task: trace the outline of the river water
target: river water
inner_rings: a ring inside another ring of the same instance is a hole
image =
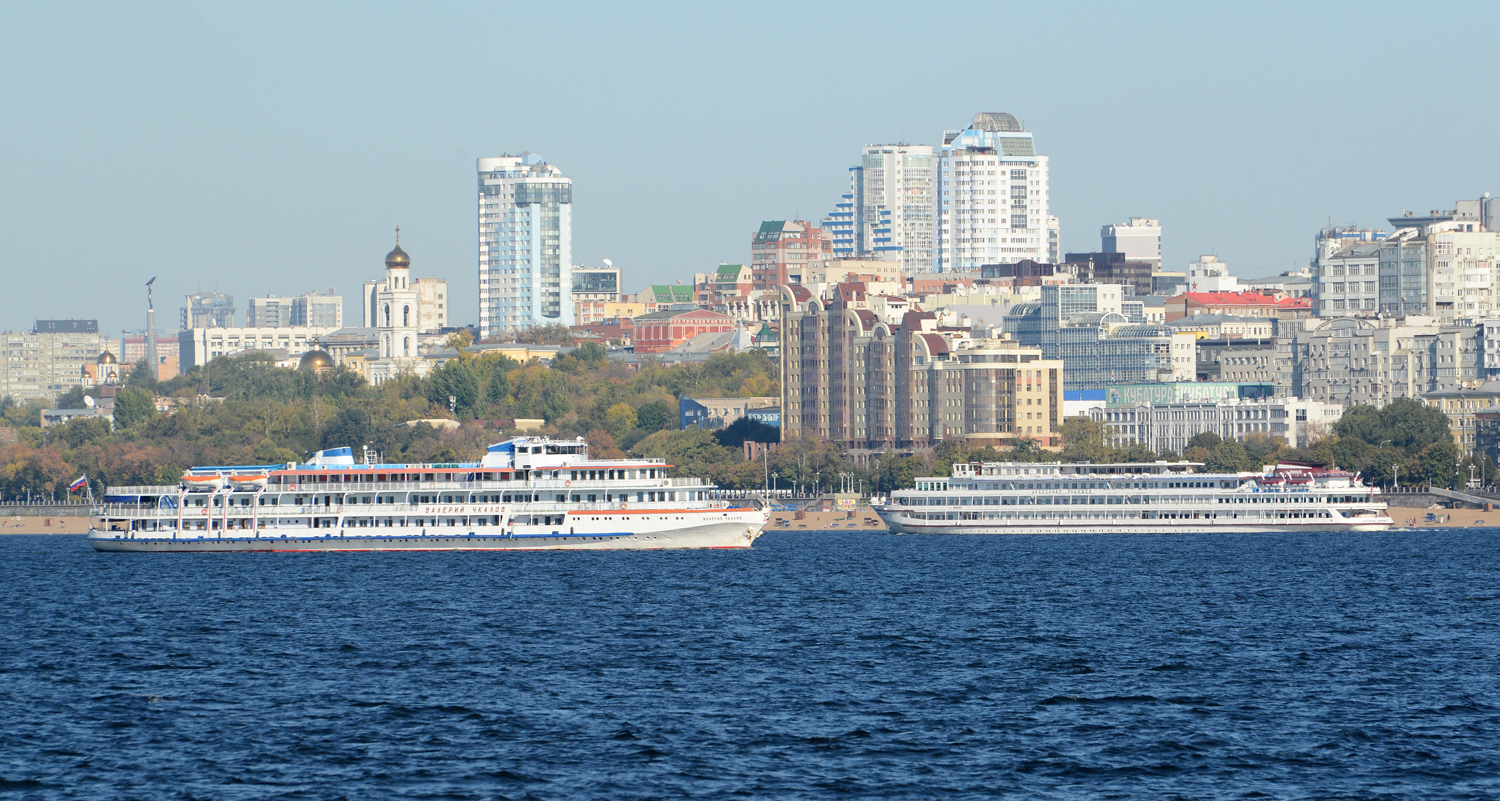
[[[1423,530],[1373,534],[941,537],[792,532],[767,533],[749,552],[250,554],[95,554],[80,537],[0,536],[0,796],[24,798],[310,799],[667,798],[1211,798],[1488,799],[1500,796],[1500,530]]]

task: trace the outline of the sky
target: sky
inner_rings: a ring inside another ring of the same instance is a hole
[[[476,157],[539,152],[574,180],[574,263],[623,266],[628,291],[748,260],[750,237],[763,219],[822,219],[843,191],[864,143],[935,143],[982,111],[1007,111],[1022,120],[1051,162],[1051,201],[1066,251],[1096,250],[1101,226],[1139,215],[1162,220],[1164,267],[1181,270],[1200,254],[1214,253],[1242,277],[1258,277],[1306,266],[1317,230],[1329,223],[1384,227],[1386,217],[1500,191],[1494,34],[1500,4],[1284,3],[641,3],[553,4],[22,4],[7,11],[7,45],[0,53],[0,233],[7,256],[0,330],[28,330],[36,318],[98,318],[104,331],[144,328],[144,282],[154,276],[160,327],[174,328],[184,293],[216,289],[235,295],[242,322],[247,297],[335,289],[345,296],[346,324],[359,325],[359,285],[379,277],[397,225],[416,274],[450,281],[453,324],[477,323]]]

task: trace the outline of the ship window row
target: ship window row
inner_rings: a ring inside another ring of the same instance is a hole
[[[1257,518],[1276,519],[1322,519],[1332,517],[1331,513],[1325,510],[1276,510],[1236,512],[1183,511],[1175,510],[1168,511],[1147,509],[1138,511],[1099,510],[1079,511],[1038,511],[913,512],[909,514],[909,519],[923,521],[1051,520],[1149,519],[1153,520],[1196,519],[1208,520],[1215,519]]]
[[[297,484],[302,483],[345,483],[349,484],[399,482],[472,481],[524,480],[528,479],[613,480],[655,479],[666,477],[665,468],[574,470],[551,467],[498,472],[486,471],[467,473],[448,472],[374,473],[363,472],[356,474],[333,473],[324,475],[286,475],[273,477],[273,483]]]
[[[1106,495],[1044,496],[1010,495],[928,497],[898,496],[896,502],[912,507],[971,506],[1152,504],[1206,505],[1211,504],[1290,504],[1357,503],[1369,500],[1368,496],[1327,496],[1291,493],[1253,493],[1230,496],[1190,495]]]
[[[967,482],[953,485],[953,489],[995,489],[1018,490],[1060,489],[1109,489],[1132,488],[1156,489],[1209,488],[1233,488],[1238,486],[1238,480],[1154,481],[1120,481],[1052,481],[1009,483],[985,485]]]
[[[411,495],[407,497],[395,495],[347,496],[336,494],[297,495],[279,499],[275,496],[260,497],[254,505],[263,506],[289,505],[293,506],[312,505],[332,506],[341,505],[463,503],[596,502],[615,502],[619,501],[652,502],[700,501],[708,499],[709,491],[645,491],[610,493],[547,493],[535,491],[524,493],[495,493],[472,495],[461,493]],[[223,508],[227,504],[221,499],[210,504],[208,495],[187,498],[184,506]],[[254,496],[232,497],[227,503],[229,507],[249,507]]]

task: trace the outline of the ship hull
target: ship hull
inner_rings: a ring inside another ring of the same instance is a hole
[[[1121,534],[1224,533],[1244,534],[1290,532],[1376,532],[1390,530],[1395,522],[1387,516],[1358,519],[1327,519],[1279,520],[1273,523],[1217,519],[1159,519],[1148,522],[1136,522],[1107,520],[1093,521],[1054,520],[1007,524],[969,524],[963,525],[929,524],[925,521],[908,520],[898,513],[887,510],[877,510],[878,515],[892,534],[973,534],[977,535],[1100,534]]]
[[[405,536],[367,536],[360,530],[314,535],[311,530],[256,537],[131,538],[118,531],[90,530],[89,542],[96,550],[112,552],[276,552],[395,551],[615,550],[712,549],[748,549],[761,532],[766,521],[753,519],[711,523],[668,530],[641,532],[590,532],[545,534],[415,533]]]

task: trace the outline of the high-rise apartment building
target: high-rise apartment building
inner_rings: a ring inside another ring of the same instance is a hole
[[[271,295],[264,297],[253,297],[247,300],[246,326],[250,328],[273,328],[299,326],[338,328],[343,326],[343,299],[330,290],[323,294],[307,293],[294,298]]]
[[[1332,252],[1320,253],[1313,266],[1314,273],[1312,289],[1316,315],[1320,317],[1377,316],[1379,302],[1378,279],[1381,244],[1377,241],[1353,241]]]
[[[292,310],[293,298],[278,296],[273,294],[265,297],[252,297],[247,300],[246,327],[253,328],[278,328],[292,325]]]
[[[201,328],[225,328],[234,327],[236,310],[233,296],[217,292],[198,292],[186,296],[187,305],[181,309],[180,328],[184,329]]]
[[[330,289],[321,294],[306,293],[292,300],[291,317],[291,325],[327,328],[343,328],[343,298]]]
[[[751,242],[752,255],[751,266],[755,290],[773,289],[789,282],[789,275],[801,275],[809,263],[822,261],[832,258],[832,238],[830,233],[803,220],[763,222]]]
[[[976,271],[984,264],[1013,263],[1026,259],[1052,263],[1050,223],[1048,156],[1037,155],[1033,138],[1014,116],[1006,113],[978,113],[966,130],[945,132],[940,156],[934,265],[937,272]]]
[[[1500,295],[1495,288],[1500,281],[1500,233],[1489,228],[1485,221],[1497,218],[1489,198],[1458,202],[1454,210],[1429,212],[1426,216],[1405,215],[1388,219],[1397,230],[1379,242],[1376,275],[1379,313],[1393,316],[1430,315],[1449,321],[1460,318],[1489,316],[1500,310]],[[1325,283],[1336,284],[1331,274],[1348,247],[1327,258],[1329,270],[1319,269],[1316,279],[1320,294]]]
[[[99,332],[97,320],[37,320],[31,333],[0,333],[0,397],[8,396],[19,402],[35,399],[54,400],[70,389],[84,384],[85,367],[92,368],[106,344]]]
[[[857,256],[866,258],[899,259],[908,274],[931,270],[934,238],[934,216],[937,199],[937,157],[931,145],[888,144],[864,146],[860,166],[852,169]]]
[[[1123,253],[1127,261],[1142,261],[1151,263],[1154,271],[1161,268],[1161,229],[1159,221],[1155,219],[1133,217],[1123,224],[1104,225],[1101,229],[1101,251],[1108,253]]]
[[[571,236],[572,179],[534,153],[478,159],[478,191],[480,338],[543,324],[568,323],[573,319],[568,268],[572,263]]]
[[[1003,447],[1028,439],[1046,448],[1061,444],[1056,432],[1062,418],[1062,363],[1010,340],[975,337],[968,328],[943,327],[932,312],[906,312],[897,325],[881,319],[873,310],[859,283],[841,285],[828,296],[815,298],[808,286],[782,287],[783,435],[811,436],[843,442],[853,449],[874,453],[890,448],[927,448],[947,438]]]

